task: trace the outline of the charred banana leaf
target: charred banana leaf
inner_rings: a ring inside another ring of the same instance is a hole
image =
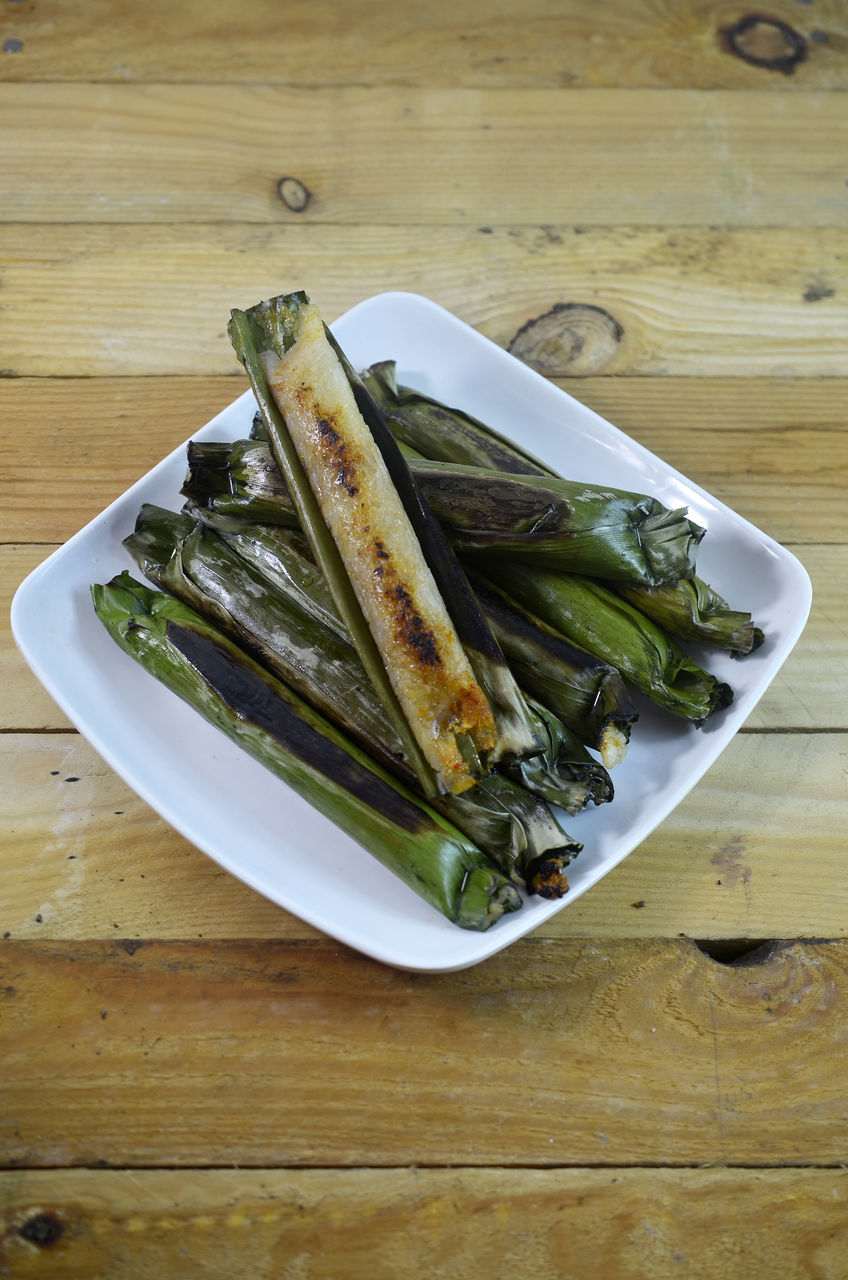
[[[578,813],[590,803],[597,805],[611,801],[614,795],[613,784],[607,769],[594,758],[572,731],[547,707],[530,698],[531,709],[538,718],[538,728],[544,742],[544,749],[538,756],[511,763],[507,768],[508,774],[531,792],[562,808],[571,815]]]
[[[757,649],[764,642],[764,633],[753,621],[750,613],[730,609],[729,605],[709,584],[696,576],[663,586],[650,586],[639,584],[609,583],[610,588],[666,631],[684,641],[729,651],[732,657],[741,657]]]
[[[408,779],[415,779],[414,770],[401,741],[391,725],[359,661],[351,665],[351,655],[357,657],[348,637],[323,627],[312,615],[309,626],[304,625],[304,612],[289,595],[271,588],[266,579],[209,527],[180,514],[146,503],[140,510],[133,533],[124,539],[124,545],[146,577],[161,589],[170,592],[219,628],[331,720],[339,703],[348,707],[368,745],[389,739],[390,753]]]
[[[242,440],[232,443],[213,441],[190,441],[187,447],[187,469],[181,493],[187,498],[213,512],[260,522],[294,527],[298,526],[298,517],[281,475],[280,469],[272,455],[266,441]]]
[[[685,508],[670,510],[653,497],[550,477],[506,475],[495,471],[433,461],[411,463],[416,480],[459,555],[474,553],[522,559],[553,568],[621,581],[658,584],[676,580],[694,572],[696,549],[706,531],[688,518]]]
[[[612,591],[588,579],[512,564],[498,565],[498,582],[506,594],[575,645],[588,648],[618,670],[622,676],[662,708],[699,726],[715,713],[730,704],[734,695],[731,687],[697,664],[657,625]]]
[[[458,830],[378,766],[328,722],[217,629],[174,596],[144,587],[125,573],[108,583],[91,587],[95,611],[116,642],[142,666],[345,831],[445,916],[462,927],[482,931],[521,903],[517,889]]]
[[[474,586],[488,619],[518,679],[528,695],[552,711],[579,739],[581,743],[599,752],[605,769],[621,761],[626,752],[632,726],[638,717],[620,674],[611,664],[568,641],[486,579],[474,575]]]
[[[555,474],[550,468],[476,418],[460,409],[450,407],[409,387],[397,384],[396,362],[385,360],[374,364],[361,373],[362,380],[379,406],[396,437],[423,457],[492,469],[517,474],[551,476]]]
[[[225,537],[183,515],[147,504],[140,510],[135,530],[123,543],[145,575],[157,586],[168,591],[219,627],[400,779],[415,790],[414,772],[334,608],[327,586],[314,564],[296,548],[299,539],[272,538],[265,565],[255,548],[263,543],[260,530],[252,540],[233,532]],[[525,887],[535,878],[535,864],[543,856],[563,869],[582,847],[564,831],[542,797],[528,792],[516,779],[492,774],[461,795],[438,795],[430,802],[483,850],[515,881]],[[268,559],[275,566],[283,562],[286,572],[273,583],[266,571]]]

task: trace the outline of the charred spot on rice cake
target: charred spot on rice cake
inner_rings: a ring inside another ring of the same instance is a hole
[[[356,462],[350,455],[347,445],[340,435],[333,423],[328,417],[319,417],[316,425],[320,442],[331,466],[335,467],[335,481],[343,487],[350,497],[356,497],[359,491],[355,482]]]
[[[413,602],[409,594],[403,586],[399,584],[394,588],[393,595],[398,605],[396,616],[398,623],[398,633],[405,645],[413,650],[418,662],[433,667],[442,665],[437,643],[433,631],[425,625],[421,617],[415,610]]]

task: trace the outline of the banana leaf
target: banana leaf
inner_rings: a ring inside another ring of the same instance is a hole
[[[450,407],[412,388],[398,384],[395,360],[384,360],[369,366],[360,376],[397,438],[425,458],[471,465],[516,474],[552,476],[556,473],[540,461],[465,411]]]
[[[672,511],[648,496],[548,477],[511,475],[481,468],[422,459],[410,459],[408,470],[459,556],[472,553],[531,558],[534,563],[624,582],[665,583],[692,574],[703,529],[689,520],[683,508]],[[242,515],[258,522],[292,525],[295,516],[281,476],[275,477],[272,460],[260,441],[238,441],[233,445],[192,442],[182,494],[219,512]]]
[[[588,579],[527,566],[497,563],[498,584],[506,594],[571,643],[588,648],[619,671],[621,675],[660,707],[701,727],[712,714],[731,704],[733,689],[691,659],[662,629],[614,592]]]
[[[549,708],[530,698],[531,709],[538,718],[538,730],[544,742],[544,750],[536,756],[513,762],[507,768],[507,773],[529,791],[561,807],[570,815],[575,815],[591,803],[598,805],[612,801],[614,794],[614,787],[608,770],[592,756],[579,739]]]
[[[517,910],[522,900],[515,886],[456,828],[375,763],[345,736],[205,619],[171,595],[144,587],[125,572],[109,583],[93,585],[91,591],[95,612],[116,642],[143,667],[346,832],[441,913],[465,929],[486,930],[507,911]]]
[[[471,580],[496,636],[525,692],[555,714],[578,738],[581,743],[599,752],[604,768],[610,768],[624,758],[632,727],[638,716],[619,672],[613,665],[569,641],[489,581],[476,573]]]
[[[238,537],[230,544],[210,527],[195,523],[190,517],[145,503],[138,515],[135,530],[123,543],[142,571],[157,586],[170,592],[220,628],[367,751],[369,755],[415,790],[414,773],[336,613],[325,583],[315,581],[316,567],[292,547],[286,557],[287,577],[275,586],[261,570],[237,553]],[[534,878],[539,858],[564,869],[582,846],[564,831],[545,801],[511,778],[490,774],[462,795],[437,795],[430,803],[494,859],[499,868],[524,887]]]
[[[298,527],[298,516],[282,477],[280,470],[265,440],[259,441],[250,439],[232,443],[213,441],[190,441],[187,446],[187,469],[181,492],[188,499],[216,513],[291,527]]]
[[[727,650],[733,657],[741,657],[754,651],[764,642],[764,631],[753,622],[750,613],[730,609],[728,603],[707,583],[697,576],[657,587],[641,584],[607,583],[608,587],[665,630],[682,641]]]
[[[549,477],[513,475],[456,464],[424,460],[410,464],[416,479],[432,510],[446,530],[457,554],[484,553],[491,559],[503,556],[587,575],[629,582],[666,583],[694,572],[696,549],[706,531],[688,518],[685,507],[671,510],[647,495]]]

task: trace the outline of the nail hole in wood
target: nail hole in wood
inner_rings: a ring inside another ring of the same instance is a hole
[[[779,944],[776,940],[730,939],[701,940],[695,939],[695,944],[702,953],[718,963],[730,967],[743,967],[765,963],[773,956]]]

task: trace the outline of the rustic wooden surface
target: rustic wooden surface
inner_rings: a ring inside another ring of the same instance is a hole
[[[380,0],[119,5],[9,0],[0,16],[4,178],[0,193],[0,591],[6,604],[0,616],[0,1275],[28,1277],[351,1277],[532,1275],[543,1280],[747,1276],[843,1280],[848,1272],[848,961],[846,853],[848,754],[848,618],[845,592],[848,366],[848,16],[840,0],[780,0],[763,13],[709,0],[532,0],[521,6],[463,0],[404,10]],[[613,874],[529,937],[475,969],[443,976],[404,975],[350,952],[249,891],[176,835],[99,760],[29,673],[11,641],[7,604],[26,573],[243,388],[223,327],[230,307],[304,284],[330,317],[384,288],[426,293],[505,347],[543,315],[558,319],[542,371],[789,547],[811,572],[815,604],[802,640],[735,741],[678,809]]]

